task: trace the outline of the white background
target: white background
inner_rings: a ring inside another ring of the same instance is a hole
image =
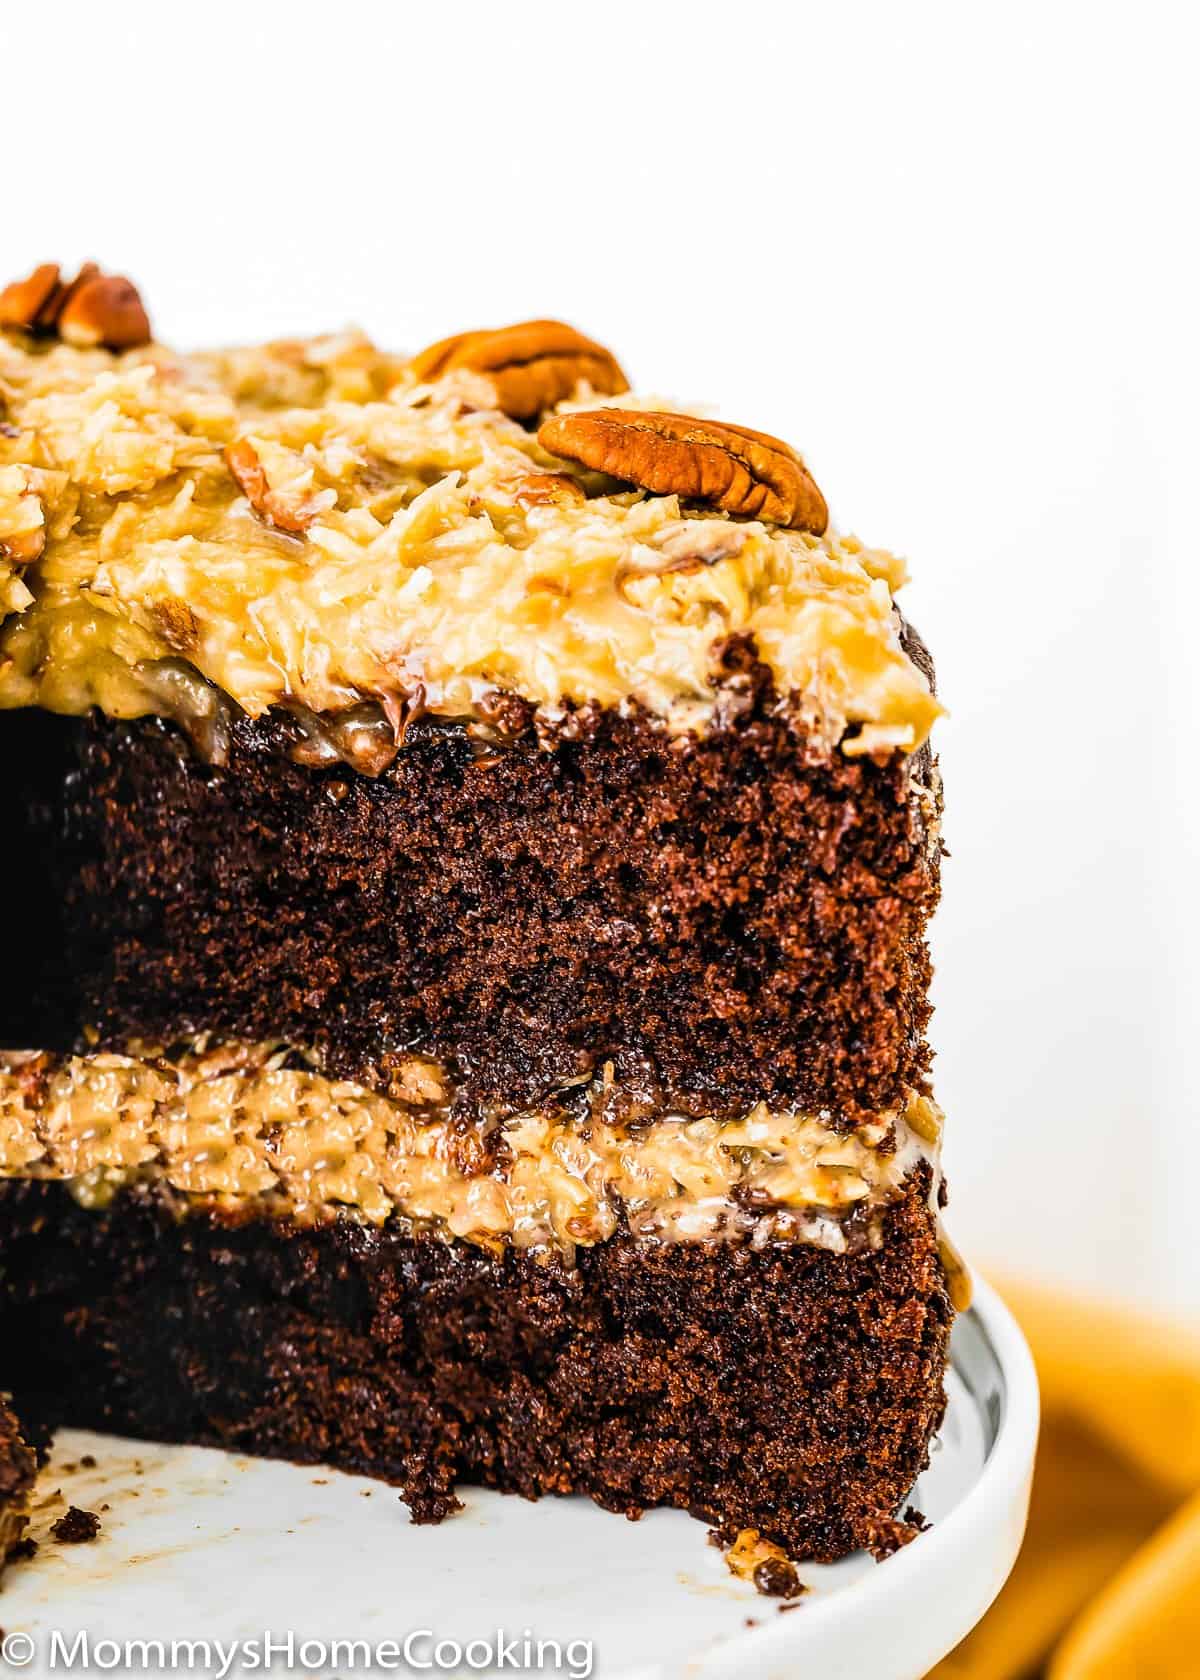
[[[1195,523],[1197,344],[1195,49],[1182,5],[632,5],[210,4],[6,7],[0,22],[5,128],[0,248],[6,279],[42,260],[95,258],[136,278],[164,339],[191,345],[362,324],[383,342],[410,348],[460,328],[556,313],[612,344],[642,387],[715,402],[727,418],[781,433],[804,449],[843,527],[908,554],[915,572],[907,609],[934,648],[952,717],[940,730],[951,852],[936,940],[940,1095],[951,1113],[952,1231],[986,1265],[1200,1307],[1200,1099],[1194,1068],[1200,994],[1196,737],[1200,567]]]

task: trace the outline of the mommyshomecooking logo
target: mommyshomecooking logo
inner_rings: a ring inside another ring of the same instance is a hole
[[[256,1671],[334,1671],[340,1674],[373,1671],[420,1674],[486,1672],[564,1675],[569,1680],[590,1680],[595,1667],[592,1640],[539,1638],[526,1628],[516,1635],[500,1629],[489,1635],[466,1640],[440,1636],[433,1629],[415,1629],[388,1639],[305,1638],[293,1632],[276,1633],[269,1630],[242,1638],[116,1638],[92,1635],[89,1630],[51,1630],[42,1640],[43,1670],[62,1672],[186,1672],[219,1680]],[[20,1669],[33,1664],[39,1653],[39,1643],[31,1635],[19,1631],[6,1634],[0,1642],[0,1657],[6,1666]]]

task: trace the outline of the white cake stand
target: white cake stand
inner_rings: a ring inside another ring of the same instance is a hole
[[[43,1545],[35,1559],[11,1569],[0,1592],[0,1624],[8,1633],[6,1673],[62,1673],[64,1649],[86,1632],[93,1663],[115,1673],[106,1641],[209,1640],[214,1674],[224,1659],[215,1642],[294,1639],[293,1673],[583,1674],[589,1662],[578,1641],[591,1645],[591,1673],[613,1680],[785,1680],[917,1680],[975,1625],[1002,1586],[1021,1544],[1037,1430],[1037,1391],[1032,1362],[1015,1323],[994,1293],[980,1285],[975,1306],[955,1325],[947,1422],[911,1500],[933,1522],[930,1530],[881,1565],[859,1556],[832,1567],[800,1570],[811,1591],[787,1612],[731,1576],[699,1523],[678,1512],[654,1512],[632,1525],[577,1499],[530,1503],[468,1489],[463,1512],[437,1528],[411,1526],[392,1489],[353,1477],[193,1449],[168,1449],[75,1432],[62,1434],[39,1484],[34,1535],[42,1536],[67,1502],[103,1511],[102,1535],[86,1546]],[[548,1647],[541,1668],[486,1665],[501,1634],[520,1657],[525,1634],[560,1647],[561,1663]],[[362,1651],[331,1650],[332,1641],[397,1642],[371,1667]],[[250,1672],[253,1657],[228,1664],[227,1675]],[[282,1652],[272,1660],[277,1675],[288,1667]],[[140,1646],[133,1666],[145,1673]]]

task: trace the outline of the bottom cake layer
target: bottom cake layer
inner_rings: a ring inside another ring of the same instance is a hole
[[[315,1226],[178,1211],[147,1187],[127,1189],[104,1211],[84,1209],[60,1183],[0,1182],[0,1387],[14,1391],[20,1415],[39,1427],[84,1426],[166,1441],[205,1444],[367,1473],[398,1485],[416,1520],[438,1520],[454,1508],[457,1482],[482,1484],[531,1496],[579,1493],[629,1517],[658,1504],[684,1508],[716,1525],[726,1538],[751,1527],[798,1559],[833,1560],[860,1546],[886,1547],[944,1410],[943,1378],[952,1313],[929,1196],[931,1176],[922,1166],[884,1217],[881,1246],[848,1256],[810,1245],[641,1244],[624,1232],[578,1254],[576,1265],[525,1251],[502,1252],[347,1221]]]

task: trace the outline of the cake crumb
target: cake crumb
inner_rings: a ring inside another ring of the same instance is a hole
[[[97,1465],[97,1460],[91,1453],[82,1455],[79,1461],[80,1468],[87,1469],[94,1469]]]
[[[796,1600],[807,1590],[800,1581],[795,1568],[782,1548],[763,1538],[755,1528],[741,1529],[724,1554],[726,1563],[732,1573],[750,1581],[761,1595],[789,1600]],[[720,1531],[710,1531],[710,1542],[719,1545],[723,1544]]]
[[[12,1563],[30,1560],[35,1556],[38,1550],[38,1541],[30,1536],[25,1536],[9,1546],[5,1555],[5,1563]]]
[[[100,1518],[96,1513],[71,1505],[66,1512],[51,1526],[50,1533],[58,1541],[68,1544],[79,1544],[93,1541],[100,1532],[101,1524]]]
[[[901,1517],[878,1516],[869,1520],[867,1527],[866,1548],[878,1563],[883,1561],[904,1546],[908,1545],[931,1525],[919,1510],[909,1506]]]

